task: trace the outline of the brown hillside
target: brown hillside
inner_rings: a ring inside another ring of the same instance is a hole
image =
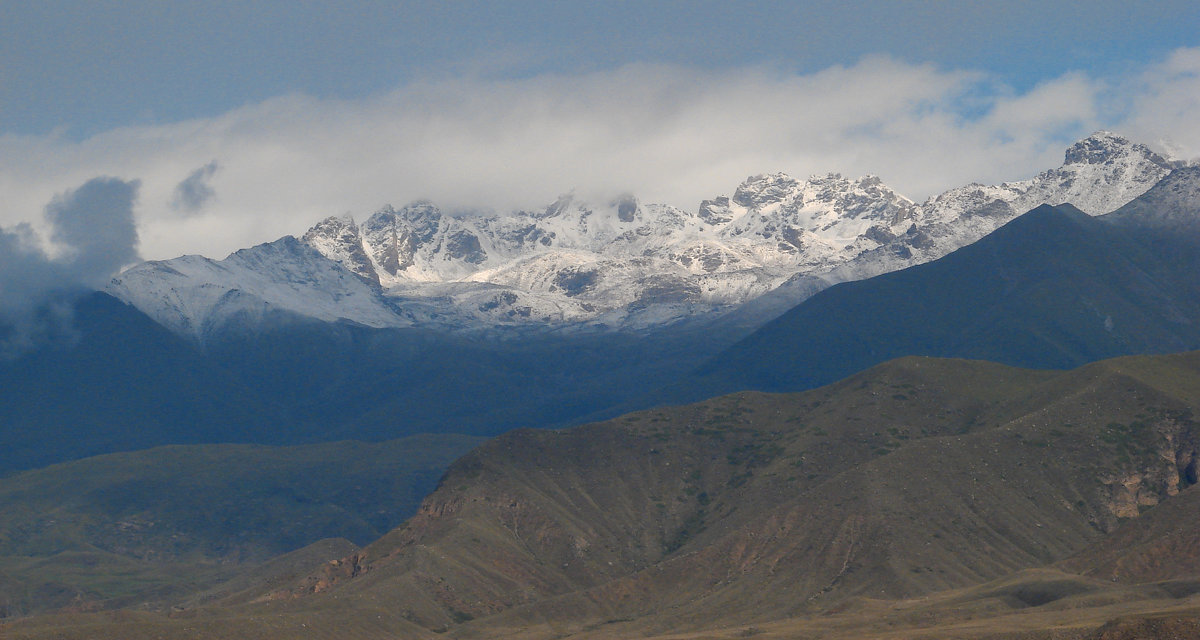
[[[310,579],[289,597],[362,596],[403,603],[405,617],[433,630],[456,624],[468,635],[470,630],[554,620],[567,624],[653,616],[665,629],[788,617],[820,610],[854,596],[895,599],[975,584],[1068,557],[1194,480],[1195,438],[1188,410],[1200,393],[1195,356],[1110,361],[1067,373],[1028,372],[985,363],[911,358],[887,364],[823,389],[795,395],[738,394],[690,406],[646,412],[569,431],[518,431],[492,441],[456,463],[416,518],[350,559]]]

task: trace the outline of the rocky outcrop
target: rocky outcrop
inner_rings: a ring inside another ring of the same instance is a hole
[[[1125,424],[1112,423],[1105,428],[1103,439],[1118,450],[1124,458],[1130,460],[1131,469],[1101,477],[1101,483],[1107,488],[1106,507],[1116,518],[1137,518],[1144,509],[1157,505],[1166,498],[1177,495],[1181,489],[1197,483],[1198,425],[1191,420],[1189,415],[1176,412],[1161,412],[1154,417]]]

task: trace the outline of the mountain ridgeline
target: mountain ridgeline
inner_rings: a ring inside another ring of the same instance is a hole
[[[821,292],[760,329],[703,365],[686,391],[702,397],[738,389],[797,390],[829,383],[882,361],[908,354],[980,359],[1033,368],[1067,368],[1110,357],[1138,353],[1162,353],[1200,348],[1200,236],[1168,235],[1115,218],[1089,216],[1067,205],[1042,205],[977,242],[936,261],[862,281],[841,284]]]
[[[1109,132],[1098,132],[1067,148],[1062,165],[1022,181],[957,187],[918,204],[899,194],[874,176],[851,178],[833,174],[800,179],[779,172],[749,177],[729,195],[705,200],[694,210],[641,202],[629,194],[592,203],[569,193],[541,210],[452,214],[422,200],[397,209],[386,205],[359,223],[348,217],[332,217],[317,223],[299,239],[290,237],[240,251],[221,261],[195,256],[145,263],[123,273],[108,289],[178,333],[203,341],[229,324],[256,328],[281,310],[325,321],[343,318],[371,327],[424,327],[446,332],[545,331],[643,332],[689,319],[725,314],[749,301],[761,300],[752,319],[762,322],[831,283],[858,280],[933,260],[978,239],[1038,205],[1071,203],[1091,216],[1108,213],[1138,197],[1183,165]]]
[[[740,624],[822,610],[854,596],[895,599],[981,583],[1076,555],[1146,509],[1171,500],[1196,482],[1200,428],[1191,414],[1200,400],[1200,355],[1110,360],[1067,372],[1039,372],[969,361],[909,358],[887,363],[828,387],[795,395],[738,394],[683,407],[654,410],[567,431],[520,430],[495,439],[456,462],[413,520],[355,556],[353,577],[336,564],[295,593],[382,596],[406,606],[409,619],[433,629],[469,618],[505,627],[558,619],[565,624],[652,617],[658,632],[687,629],[688,620]]]

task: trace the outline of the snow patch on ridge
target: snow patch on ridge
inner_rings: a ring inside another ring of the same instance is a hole
[[[202,338],[232,323],[248,322],[254,324],[290,314],[328,322],[349,321],[373,327],[409,326],[410,321],[387,304],[362,278],[322,255],[312,247],[289,236],[277,241],[238,251],[221,261],[192,255],[165,261],[147,262],[129,269],[113,280],[108,289],[109,293],[137,307],[176,333]]]

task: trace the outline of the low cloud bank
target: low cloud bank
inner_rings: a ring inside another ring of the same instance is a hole
[[[1200,49],[1181,49],[1166,59],[1121,77],[1096,77],[1078,71],[1019,92],[983,72],[911,64],[880,56],[802,76],[769,68],[703,70],[671,65],[636,65],[578,76],[545,75],[513,80],[461,78],[408,84],[387,94],[359,100],[320,99],[302,95],[282,96],[214,117],[158,126],[120,128],[78,142],[59,137],[0,137],[0,188],[10,209],[0,211],[0,224],[14,225],[53,194],[100,172],[141,178],[138,226],[143,254],[154,259],[195,252],[219,258],[236,249],[303,231],[321,217],[349,212],[361,219],[383,204],[429,198],[446,208],[499,210],[543,207],[568,190],[601,198],[629,192],[644,200],[695,210],[702,199],[728,194],[748,175],[779,170],[803,177],[816,173],[875,174],[905,195],[918,200],[960,184],[1022,179],[1060,163],[1065,147],[1101,127],[1149,144],[1168,144],[1184,158],[1200,154]]]
[[[32,225],[24,223],[0,230],[0,358],[10,358],[45,341],[67,339],[71,336],[70,303],[79,293],[103,287],[119,269],[139,260],[134,212],[139,182],[98,176],[79,187],[56,195],[44,209],[44,223],[49,231],[49,247],[39,238]]]

